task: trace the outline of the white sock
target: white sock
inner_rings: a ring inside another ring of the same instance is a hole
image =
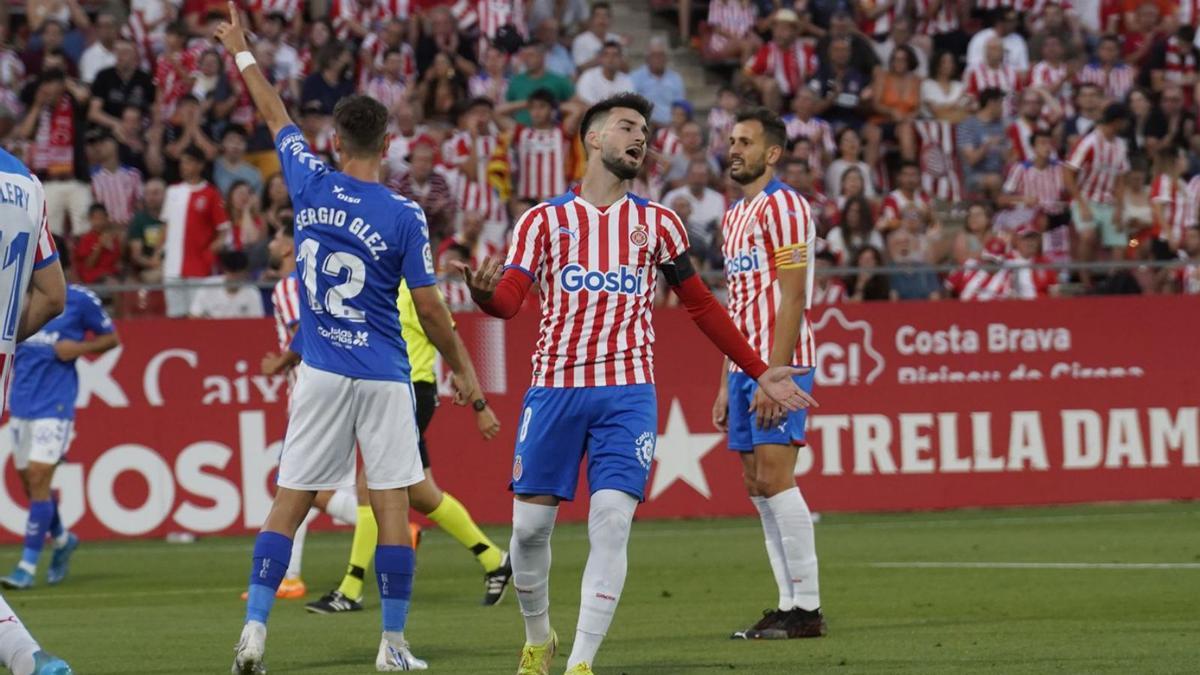
[[[40,650],[40,647],[5,600],[0,597],[0,662],[5,666],[15,675],[32,675],[34,666],[33,655]]]
[[[550,636],[548,580],[551,562],[551,551],[550,542],[558,507],[540,505],[514,500],[513,513],[513,531],[509,551],[513,572],[512,580],[525,622],[527,643],[541,644],[546,642]]]
[[[289,562],[288,568],[285,574],[285,579],[296,579],[301,577],[301,570],[303,553],[305,540],[309,523],[322,513],[317,508],[310,508],[309,512],[294,534],[291,555]]]
[[[627,570],[627,548],[632,520],[637,504],[635,497],[616,490],[602,489],[591,495],[588,526],[590,549],[582,581],[580,609],[575,640],[567,665],[568,669],[580,663],[594,664],[595,656],[612,621],[625,582]]]
[[[815,540],[811,513],[797,486],[766,499],[778,527],[782,548],[791,582],[793,607],[809,610],[820,608],[818,576],[818,563],[815,548]]]
[[[342,524],[353,525],[357,524],[357,495],[355,490],[351,488],[344,488],[333,493],[324,510],[334,519]]]
[[[778,608],[782,610],[792,609],[792,587],[783,550],[780,532],[766,497],[758,496],[749,497],[759,513],[764,535],[767,552],[770,564],[777,587],[779,597]]]

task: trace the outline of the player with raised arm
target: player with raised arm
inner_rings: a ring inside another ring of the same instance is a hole
[[[518,220],[503,275],[499,261],[488,259],[476,272],[459,263],[476,302],[488,314],[507,319],[515,315],[534,281],[539,284],[542,314],[540,337],[533,356],[532,385],[525,397],[517,434],[511,488],[515,494],[510,552],[517,595],[525,621],[526,639],[517,673],[548,674],[558,641],[549,619],[550,540],[560,500],[573,500],[583,455],[588,461],[590,551],[583,577],[579,618],[567,673],[588,674],[619,601],[627,570],[626,549],[635,508],[643,496],[657,437],[657,403],[653,380],[653,330],[651,318],[657,276],[660,270],[704,334],[788,410],[796,410],[814,402],[792,382],[793,367],[768,368],[745,340],[690,265],[686,227],[672,210],[626,191],[645,160],[651,102],[636,94],[622,93],[598,102],[585,113],[580,130],[588,160],[580,187],[536,206]]]
[[[14,156],[0,148],[0,311],[0,416],[4,413],[15,351],[18,343],[35,334],[64,310],[66,302],[66,283],[56,249],[47,224],[45,194],[40,181]],[[73,671],[64,661],[43,651],[6,601],[0,598],[0,662],[16,675],[69,675]]]
[[[53,539],[54,547],[47,575],[47,584],[56,585],[67,576],[70,559],[79,542],[79,538],[64,527],[51,487],[56,468],[63,459],[74,436],[75,404],[79,388],[76,359],[85,354],[100,354],[116,347],[119,341],[112,322],[95,294],[81,286],[72,285],[68,289],[65,310],[18,347],[15,354],[11,387],[10,423],[14,444],[14,461],[30,504],[22,556],[13,572],[0,580],[0,585],[9,589],[27,589],[33,586],[39,560],[47,535]]]
[[[248,91],[274,138],[296,215],[295,234],[303,289],[298,336],[304,361],[298,367],[272,508],[255,542],[246,615],[231,671],[238,674],[264,673],[266,622],[290,558],[293,534],[308,511],[317,492],[354,485],[356,440],[363,460],[371,504],[380,528],[374,561],[381,597],[383,632],[375,663],[378,671],[424,670],[428,665],[413,656],[404,637],[415,563],[407,520],[408,486],[422,481],[409,371],[396,303],[399,283],[408,282],[424,331],[444,354],[461,400],[475,396],[479,386],[464,365],[455,342],[449,313],[437,292],[426,225],[420,207],[379,184],[380,165],[387,149],[387,110],[379,102],[364,96],[345,97],[334,109],[335,148],[342,161],[342,171],[332,171],[314,155],[249,51],[236,3],[230,2],[230,22],[221,24],[215,34],[234,57]]]
[[[783,157],[787,142],[786,127],[775,114],[761,107],[739,113],[729,139],[730,177],[741,186],[743,197],[728,208],[722,222],[724,266],[729,298],[729,312],[742,335],[771,366],[795,365],[805,372],[795,380],[802,389],[812,392],[815,357],[814,337],[805,312],[812,306],[808,289],[813,288],[815,228],[806,199],[775,177],[774,168]],[[772,400],[742,367],[728,366],[722,370],[720,387],[713,411],[714,425],[728,433],[728,447],[740,455],[745,486],[760,515],[770,562],[779,591],[778,608],[764,612],[763,618],[748,629],[736,631],[731,637],[749,639],[778,639],[823,636],[826,629],[819,602],[817,561],[811,513],[795,482],[797,447],[805,443],[806,410],[788,412]]]

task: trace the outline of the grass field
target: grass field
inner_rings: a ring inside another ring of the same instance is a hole
[[[756,519],[636,523],[631,544],[629,579],[615,623],[600,654],[597,672],[612,675],[743,673],[1200,673],[1200,504],[1147,504],[892,515],[827,515],[817,527],[823,601],[831,633],[821,640],[746,643],[727,639],[729,631],[753,620],[776,597]],[[61,586],[6,594],[45,646],[67,658],[80,674],[227,673],[243,615],[239,598],[249,567],[250,538],[213,538],[185,546],[154,542],[86,544],[78,553],[71,578]],[[513,673],[524,632],[512,594],[496,609],[479,608],[480,572],[474,560],[446,535],[433,530],[423,541],[408,635],[416,653],[440,673]],[[266,663],[276,673],[372,673],[380,620],[371,582],[366,612],[321,617],[305,613],[299,601],[279,601],[271,620]],[[562,524],[555,533],[551,618],[569,650],[586,548],[585,529]],[[340,532],[309,535],[304,575],[314,597],[340,577],[351,536]],[[3,548],[4,566],[19,557],[16,547]],[[506,529],[488,532],[506,541]]]

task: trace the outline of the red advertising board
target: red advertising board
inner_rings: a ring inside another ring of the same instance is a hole
[[[1200,364],[1194,341],[1200,330],[1200,300],[1184,297],[1117,297],[996,303],[891,303],[830,307],[814,313],[818,348],[817,399],[796,471],[807,501],[818,511],[902,510],[1098,501],[1200,498]],[[158,536],[178,529],[202,534],[247,532],[260,526],[269,507],[271,479],[286,422],[283,379],[258,375],[258,361],[275,341],[268,321],[135,320],[118,323],[123,347],[82,364],[76,438],[56,478],[64,519],[87,538]],[[721,357],[680,310],[663,310],[656,313],[659,438],[641,517],[674,517],[750,514],[737,462],[709,421]],[[439,482],[466,503],[480,522],[505,523],[512,512],[506,486],[511,471],[512,443],[536,338],[536,316],[504,322],[477,314],[457,318],[491,401],[505,426],[501,437],[486,443],[476,433],[471,412],[446,404],[434,419],[429,440]],[[13,542],[24,529],[24,503],[11,461],[11,438],[3,431],[0,443],[5,479],[0,486],[0,537]],[[562,518],[583,518],[584,503],[565,506]]]

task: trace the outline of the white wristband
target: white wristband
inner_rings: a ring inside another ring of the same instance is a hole
[[[248,51],[240,51],[235,56],[235,62],[240,72],[244,72],[249,66],[257,64],[254,55]]]

